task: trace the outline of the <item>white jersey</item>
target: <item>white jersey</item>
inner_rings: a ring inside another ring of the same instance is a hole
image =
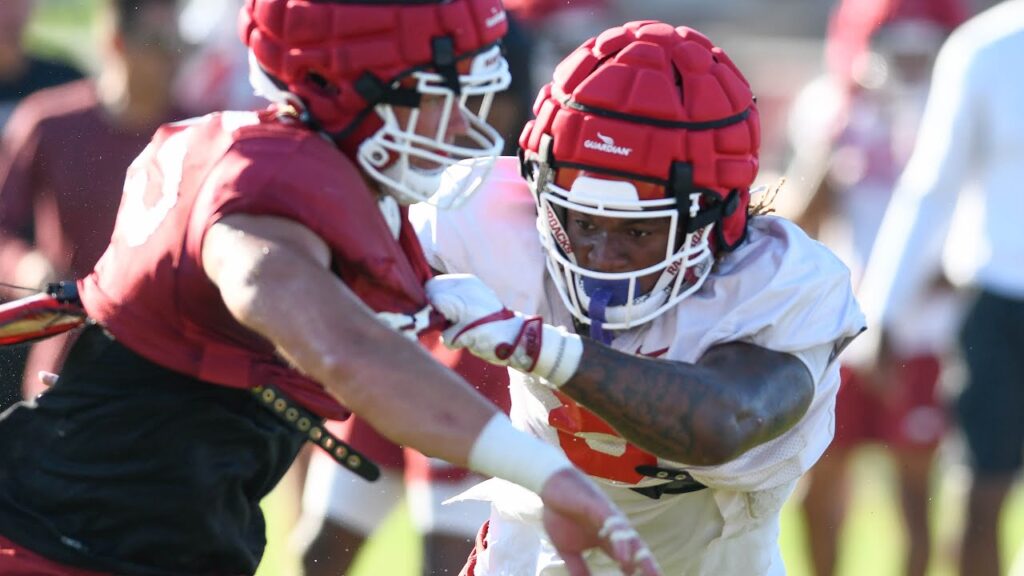
[[[863,317],[852,295],[848,270],[825,248],[786,220],[764,216],[751,219],[747,241],[718,263],[701,289],[658,318],[633,330],[617,333],[610,346],[623,352],[686,362],[696,362],[708,348],[720,343],[741,341],[797,356],[806,364],[815,381],[815,394],[808,412],[790,431],[720,466],[694,466],[657,458],[626,442],[602,421],[530,376],[511,373],[512,420],[516,426],[563,448],[576,465],[599,480],[612,499],[623,508],[655,554],[667,575],[772,575],[785,573],[777,545],[779,512],[798,479],[817,460],[833,438],[835,397],[839,384],[838,368],[832,361],[836,349],[864,328]],[[527,314],[540,314],[547,322],[572,329],[571,317],[546,272],[544,253],[539,243],[533,199],[512,158],[502,158],[487,182],[461,209],[438,211],[426,205],[413,206],[410,214],[431,265],[441,271],[473,273],[491,287],[508,307]],[[493,501],[488,553],[479,559],[476,575],[565,574],[563,566],[546,540],[538,522],[537,499],[497,480],[476,492]],[[644,463],[685,470],[709,489],[652,499],[627,489],[666,482],[637,475],[635,467]],[[613,563],[599,552],[587,557],[593,574],[619,574]],[[537,554],[524,552],[531,545]]]

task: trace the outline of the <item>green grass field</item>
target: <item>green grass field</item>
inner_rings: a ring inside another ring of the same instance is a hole
[[[848,520],[842,534],[838,576],[900,576],[905,546],[902,534],[892,466],[882,450],[866,448],[854,458],[851,470],[855,490]],[[935,540],[930,576],[955,576],[957,538],[962,525],[965,477],[960,466],[937,467],[932,504],[933,533]],[[405,509],[400,507],[388,520],[361,555],[351,576],[419,576],[419,543],[411,528]],[[295,516],[290,504],[293,498],[286,487],[271,495],[266,504],[270,520],[268,553],[257,576],[294,576],[299,574],[297,561],[287,547],[289,524]],[[799,491],[783,510],[781,542],[789,576],[812,576],[805,543],[805,526],[797,504]],[[1024,490],[1019,485],[1012,494],[1003,518],[1001,542],[1005,567],[1009,571],[1011,562],[1024,540]],[[1011,576],[1024,576],[1021,566]]]

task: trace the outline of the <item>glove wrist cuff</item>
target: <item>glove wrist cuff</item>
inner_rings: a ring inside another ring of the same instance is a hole
[[[557,388],[566,383],[578,371],[583,349],[583,343],[579,335],[569,332],[563,328],[544,323],[542,337],[542,346],[532,373],[544,379],[551,385]]]

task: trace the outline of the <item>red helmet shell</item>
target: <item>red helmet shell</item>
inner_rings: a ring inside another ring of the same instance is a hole
[[[748,82],[727,55],[697,30],[651,21],[638,21],[608,30],[583,44],[557,66],[553,81],[542,90],[534,106],[535,119],[526,126],[519,140],[525,152],[540,156],[543,137],[551,137],[550,154],[559,164],[596,167],[609,172],[668,182],[675,163],[688,163],[692,169],[692,187],[712,191],[724,200],[734,189],[738,194],[738,205],[719,223],[725,244],[731,246],[744,237],[750,188],[758,170],[760,131],[758,111]],[[647,188],[664,195],[664,187]]]
[[[474,53],[498,42],[507,30],[507,19],[500,0],[453,0],[410,4],[311,0],[246,0],[239,22],[241,37],[265,71],[303,101],[311,116],[330,134],[348,130],[342,147],[350,151],[381,126],[376,115],[363,113],[375,104],[366,100],[355,88],[356,83],[367,71],[386,84],[417,67],[431,67],[434,61],[432,40],[439,37],[451,37],[456,58]]]

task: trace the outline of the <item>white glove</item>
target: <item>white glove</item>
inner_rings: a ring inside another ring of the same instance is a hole
[[[377,312],[376,317],[394,330],[411,340],[416,341],[422,331],[430,327],[430,322],[431,306],[427,305],[415,314],[406,314],[387,312]]]
[[[583,345],[580,337],[561,328],[545,324],[540,316],[528,316],[506,309],[494,292],[475,276],[466,274],[449,274],[435,277],[426,283],[427,296],[433,307],[447,318],[452,325],[442,333],[445,344],[451,348],[465,348],[475,355],[493,364],[509,366],[517,370],[539,376],[555,387],[561,386],[576,373],[582,355]]]

